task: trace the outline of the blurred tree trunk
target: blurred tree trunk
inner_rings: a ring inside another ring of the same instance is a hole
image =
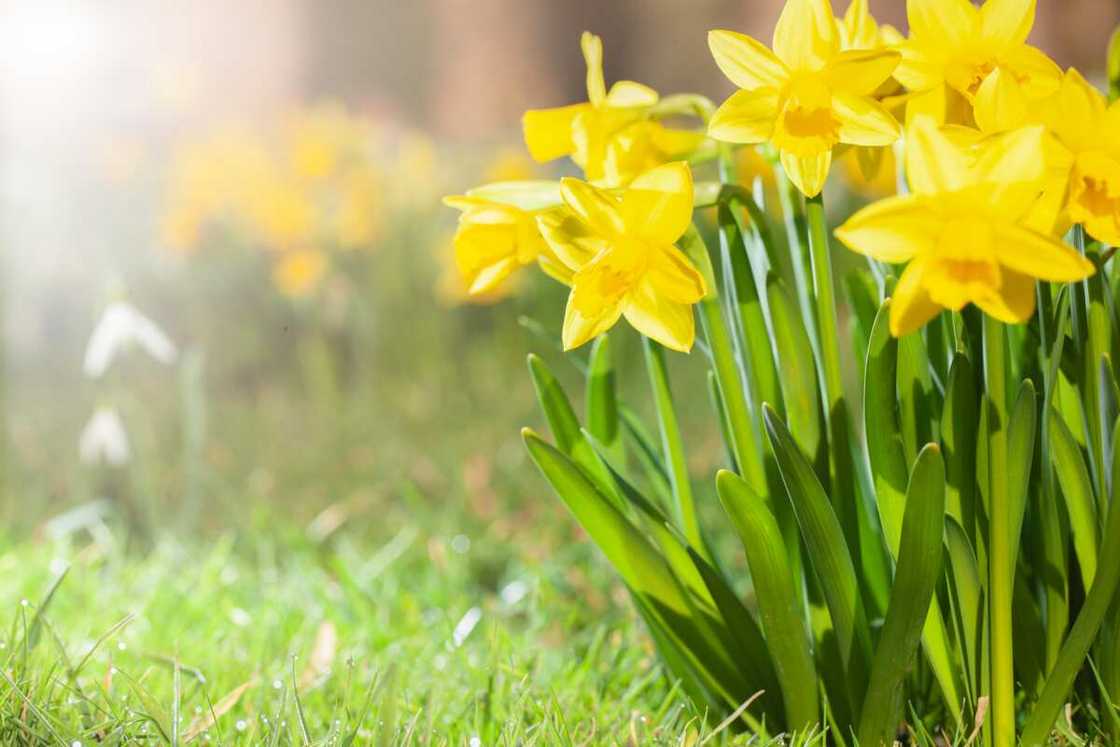
[[[458,139],[478,139],[517,129],[522,111],[532,106],[552,106],[565,103],[559,95],[558,71],[539,47],[552,32],[545,24],[547,3],[516,0],[432,0],[433,42],[436,63],[429,105],[436,132]]]

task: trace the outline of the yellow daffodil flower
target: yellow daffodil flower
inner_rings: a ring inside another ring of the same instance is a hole
[[[460,195],[443,198],[445,204],[461,211],[458,228],[454,240],[455,260],[471,294],[485,294],[495,289],[518,268],[536,262],[549,274],[554,275],[558,272],[564,281],[569,274],[555,259],[537,227],[536,217],[546,210],[553,209],[560,204],[560,192],[555,182],[505,182],[485,186]]]
[[[828,0],[788,0],[774,31],[772,51],[751,37],[729,31],[710,31],[709,45],[716,62],[725,75],[741,89],[726,100],[709,122],[709,135],[717,140],[745,144],[772,143],[779,151],[783,167],[793,183],[809,198],[823,190],[835,145],[886,146],[898,139],[901,126],[871,95],[891,76],[900,56],[892,50],[841,50],[839,28]]]
[[[1049,105],[1042,109],[1044,119],[1059,145],[1061,156],[1054,160],[1064,171],[1064,178],[1059,179],[1063,187],[1068,184],[1064,214],[1065,224],[1080,222],[1091,236],[1114,247],[1120,245],[1120,101],[1108,104],[1102,93],[1084,79],[1076,70],[1071,69],[1064,75],[1060,89]]]
[[[696,332],[692,306],[706,294],[706,280],[675,244],[692,224],[693,188],[690,169],[683,161],[657,167],[636,178],[626,190],[604,190],[572,177],[561,180],[561,194],[567,211],[550,211],[537,218],[542,234],[557,256],[573,273],[562,333],[564,349],[574,349],[607,331],[622,317],[643,334],[669,348],[684,352],[691,350]]]
[[[598,36],[585,32],[580,39],[587,68],[588,102],[555,108],[526,111],[523,120],[524,138],[531,155],[537,161],[544,162],[568,156],[583,170],[588,180],[602,186],[623,186],[651,166],[686,156],[704,141],[703,134],[669,129],[649,119],[650,111],[659,101],[659,94],[647,86],[631,81],[618,81],[607,91],[602,68],[602,42]]]
[[[1026,43],[1034,21],[1036,0],[987,0],[979,9],[967,0],[907,0],[910,36],[900,47],[903,59],[894,76],[913,93],[908,108],[909,115],[928,114],[943,123],[968,123],[971,105],[984,81],[997,69],[1006,72],[1028,100],[1037,100],[1052,94],[1058,86],[1062,71],[1042,51]]]
[[[972,302],[993,317],[1008,323],[1023,323],[1033,314],[1035,305],[1035,278],[1059,283],[1080,280],[1094,273],[1093,265],[1073,249],[1049,235],[1030,229],[1025,223],[1029,210],[1041,190],[1046,168],[1038,157],[1045,133],[1042,127],[1022,128],[991,143],[975,158],[943,133],[931,117],[917,117],[907,130],[906,168],[912,194],[881,200],[858,212],[836,230],[836,236],[852,250],[887,263],[908,263],[895,289],[890,321],[891,332],[898,337],[918,329],[944,308],[956,311]]]
[[[287,296],[298,298],[308,295],[317,288],[327,269],[327,258],[321,251],[310,249],[285,252],[275,267],[273,273],[273,280],[278,289]]]

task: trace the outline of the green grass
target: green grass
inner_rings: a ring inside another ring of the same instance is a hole
[[[709,732],[664,676],[626,597],[585,543],[549,552],[511,552],[483,537],[422,532],[408,525],[384,541],[349,525],[318,541],[304,530],[280,524],[193,544],[165,536],[148,551],[41,541],[7,543],[0,557],[0,646],[0,744],[83,744],[178,743],[253,744],[467,744],[475,736],[484,744],[684,743]],[[470,632],[463,618],[478,615]]]

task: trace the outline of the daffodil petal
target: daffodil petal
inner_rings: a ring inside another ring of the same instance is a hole
[[[985,181],[999,182],[1030,181],[1042,178],[1045,172],[1045,164],[1040,156],[1044,149],[1045,129],[1041,126],[1030,126],[1017,129],[998,137],[986,140],[981,154],[977,159],[975,168],[979,179]]]
[[[1036,0],[987,0],[980,9],[981,29],[985,42],[1008,46],[1021,44],[1025,42],[1034,23],[1036,4]]]
[[[972,301],[986,313],[1002,322],[1010,324],[1020,324],[1030,319],[1034,312],[1036,299],[1036,282],[1032,277],[1008,270],[1002,273],[1002,283],[998,290],[992,289],[976,294]]]
[[[984,79],[974,98],[974,116],[977,124],[982,131],[988,133],[1004,132],[1021,126],[1026,122],[1028,114],[1028,102],[1019,83],[1012,74],[998,68]]]
[[[994,252],[1000,264],[1014,271],[1050,282],[1071,282],[1083,279],[1093,274],[1095,269],[1092,263],[1072,248],[1061,241],[1023,227],[1002,223],[994,226]]]
[[[1045,122],[1069,148],[1077,150],[1087,150],[1093,148],[1100,136],[1106,134],[1109,130],[1096,127],[1107,105],[1104,96],[1077,71],[1071,67],[1064,75],[1058,92],[1043,110]]]
[[[887,146],[896,141],[901,133],[900,125],[882,106],[870,98],[840,91],[835,91],[832,96],[832,110],[840,121],[839,136],[840,141],[845,144],[865,146]]]
[[[707,289],[703,276],[693,265],[686,255],[674,246],[668,245],[656,249],[651,256],[647,277],[658,293],[675,302],[687,304],[697,303],[705,296]]]
[[[769,88],[742,90],[735,93],[724,102],[715,113],[709,122],[708,133],[710,137],[726,142],[745,144],[756,144],[768,141],[773,132],[779,112],[779,95],[777,89]]]
[[[918,194],[932,194],[957,191],[966,186],[970,180],[969,162],[965,153],[940,131],[932,117],[917,117],[907,129],[905,158],[907,180],[912,191]]]
[[[647,279],[641,283],[627,297],[623,309],[623,313],[628,322],[642,334],[668,348],[681,352],[690,352],[695,338],[695,319],[691,305],[675,302],[658,293],[657,288]]]
[[[637,177],[622,196],[621,213],[627,232],[643,238],[652,243],[672,243],[685,233],[692,220],[693,206],[693,186],[691,172],[686,162],[675,162],[652,169]]]
[[[550,210],[537,217],[537,225],[545,241],[560,262],[571,271],[579,270],[609,246],[606,239],[593,233],[567,209]]]
[[[884,198],[860,210],[834,231],[836,237],[853,251],[880,261],[894,264],[908,261],[914,256],[935,249],[941,228],[941,223],[934,212],[928,208],[922,199],[911,195]]]
[[[624,81],[614,83],[605,98],[607,106],[619,108],[642,107],[652,106],[658,103],[659,97],[657,91],[645,85],[631,81]]]
[[[612,236],[624,232],[624,222],[619,210],[619,201],[609,194],[578,179],[567,177],[561,180],[561,195],[568,208],[583,222],[594,231],[604,236]]]
[[[791,181],[806,197],[813,197],[821,192],[827,179],[831,160],[831,150],[826,150],[814,156],[798,156],[787,151],[782,151],[780,159],[784,170]]]
[[[576,290],[569,294],[562,330],[562,342],[564,350],[571,350],[579,347],[609,330],[620,319],[622,307],[621,303],[614,304],[603,310],[603,312],[593,317],[584,316],[576,307],[574,301]]]
[[[1023,44],[1014,47],[1005,53],[1003,62],[1022,82],[1025,95],[1031,100],[1037,100],[1053,94],[1058,90],[1062,76],[1061,68],[1048,56],[1038,48]]]
[[[473,277],[465,278],[468,283],[468,294],[473,295],[483,294],[493,290],[509,277],[515,269],[519,266],[516,257],[507,257],[491,265],[481,268]]]
[[[931,299],[924,285],[925,275],[925,263],[921,260],[915,260],[907,266],[895,288],[890,300],[890,330],[893,336],[900,337],[918,330],[941,311],[942,307]]]
[[[791,70],[822,70],[839,50],[839,31],[829,0],[787,0],[775,27],[772,47],[778,58]]]
[[[875,92],[883,83],[889,79],[901,60],[900,53],[893,50],[882,49],[878,50],[852,50],[841,52],[831,62],[825,72],[825,77],[834,90],[845,91],[851,94],[867,96]]]
[[[537,259],[539,267],[548,276],[564,285],[571,286],[574,272],[560,260],[552,251],[545,251],[540,254]]]
[[[527,211],[534,211],[561,205],[561,200],[558,181],[536,180],[526,180],[524,181],[515,181],[495,182],[471,189],[466,193],[468,198],[479,199],[510,206]]]
[[[844,14],[842,24],[844,32],[844,45],[850,49],[869,49],[874,47],[878,41],[879,31],[878,25],[870,12],[868,0],[852,0]]]
[[[557,108],[530,110],[526,111],[522,119],[524,138],[531,156],[539,162],[545,162],[568,155],[573,152],[572,123],[576,116],[590,107],[586,104],[576,104]]]
[[[744,89],[771,88],[780,88],[789,75],[788,70],[772,51],[760,42],[747,35],[727,30],[713,30],[708,33],[709,48],[717,65],[727,78],[738,87]]]
[[[978,11],[968,0],[907,0],[907,13],[911,34],[924,40],[941,43],[951,48],[960,46],[970,38],[977,29]]]

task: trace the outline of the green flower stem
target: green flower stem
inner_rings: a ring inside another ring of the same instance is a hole
[[[813,287],[813,295],[816,301],[816,325],[820,334],[820,353],[824,383],[824,389],[830,413],[843,395],[834,286],[829,244],[822,195],[818,195],[807,200],[806,206]]]
[[[728,425],[731,431],[733,452],[737,463],[744,477],[753,489],[764,495],[768,494],[765,472],[757,437],[753,428],[751,414],[746,401],[745,391],[726,322],[722,313],[718,297],[707,297],[700,302],[700,316],[710,350],[718,388],[727,413]]]
[[[667,464],[673,496],[675,500],[675,510],[680,527],[689,543],[700,552],[707,554],[699,524],[678,421],[673,402],[664,352],[661,345],[643,336],[643,346],[661,434],[665,460]]]
[[[1003,324],[990,316],[984,315],[984,373],[989,412],[989,600],[991,730],[993,747],[1012,747],[1015,742],[1015,713],[1012,624],[1013,545],[1009,486],[1007,482],[1008,469],[1007,436],[1008,423],[1006,342]]]
[[[800,193],[788,178],[783,169],[776,165],[774,171],[783,215],[790,252],[795,284],[806,328],[815,355],[819,358],[817,319],[812,307],[811,281],[812,275],[807,234],[806,217],[803,199]]]
[[[844,397],[839,347],[840,343],[835,300],[835,290],[823,200],[820,194],[807,200],[806,207],[813,287],[811,301],[815,301],[815,321],[819,336],[818,358],[822,392],[825,403],[831,461],[832,498],[854,557],[869,561],[878,560],[880,567],[863,567],[870,580],[867,588],[873,588],[885,578],[882,553],[877,559],[872,553],[862,554],[860,550],[861,521],[867,518],[860,509],[854,477],[851,432],[847,403]]]

